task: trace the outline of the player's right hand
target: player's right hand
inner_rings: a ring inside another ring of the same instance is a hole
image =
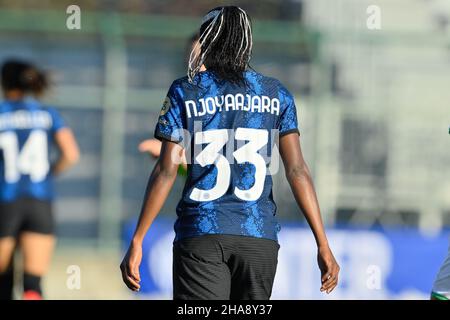
[[[335,259],[329,247],[325,246],[326,247],[319,247],[318,252],[318,264],[321,271],[321,281],[322,285],[321,286],[320,291],[324,291],[328,294],[337,286],[338,282],[338,276],[340,268]]]
[[[142,245],[137,245],[131,244],[120,266],[121,271],[122,275],[122,279],[129,289],[133,291],[139,291],[140,287],[140,278],[139,267],[141,263],[142,257]]]

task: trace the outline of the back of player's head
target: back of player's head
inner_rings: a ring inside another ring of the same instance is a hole
[[[217,76],[222,79],[237,83],[243,82],[244,78],[243,72],[245,71],[251,58],[252,44],[252,34],[250,18],[244,10],[235,6],[224,6],[213,9],[206,14],[203,18],[199,33],[200,36],[198,44],[202,50],[192,50],[189,62],[188,77],[191,82],[200,69],[203,64]]]
[[[1,80],[3,91],[18,90],[25,94],[41,95],[45,91],[48,86],[48,82],[46,74],[30,63],[24,61],[13,59],[11,59],[4,62],[1,69]]]

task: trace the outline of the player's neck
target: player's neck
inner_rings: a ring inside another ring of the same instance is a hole
[[[23,99],[24,97],[24,93],[19,90],[9,90],[4,92],[5,99],[11,101],[18,101]]]

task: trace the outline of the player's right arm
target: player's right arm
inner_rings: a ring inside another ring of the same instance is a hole
[[[318,262],[321,273],[321,286],[320,290],[329,293],[336,287],[338,282],[339,266],[336,261],[329,246],[322,221],[319,207],[310,172],[301,152],[299,137],[297,133],[292,133],[281,136],[279,142],[280,152],[285,168],[286,177],[289,183],[295,198],[310,226],[315,238],[318,249]]]
[[[161,148],[161,153],[157,162],[149,179],[138,223],[128,250],[120,266],[123,280],[129,289],[134,291],[138,291],[140,287],[140,279],[139,268],[142,257],[142,243],[145,235],[164,204],[176,179],[179,162],[176,157],[181,157],[183,150],[181,146],[176,143],[165,140],[163,140]]]

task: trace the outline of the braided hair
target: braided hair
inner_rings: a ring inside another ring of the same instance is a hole
[[[245,83],[244,77],[244,73],[248,66],[251,57],[252,47],[252,32],[250,19],[244,10],[235,6],[223,6],[211,10],[203,18],[199,33],[200,37],[198,42],[192,50],[189,58],[188,77],[190,83],[193,83],[193,79],[199,72],[203,65],[217,77],[222,80],[229,81],[236,84],[240,84]],[[201,50],[197,49],[199,45]]]

